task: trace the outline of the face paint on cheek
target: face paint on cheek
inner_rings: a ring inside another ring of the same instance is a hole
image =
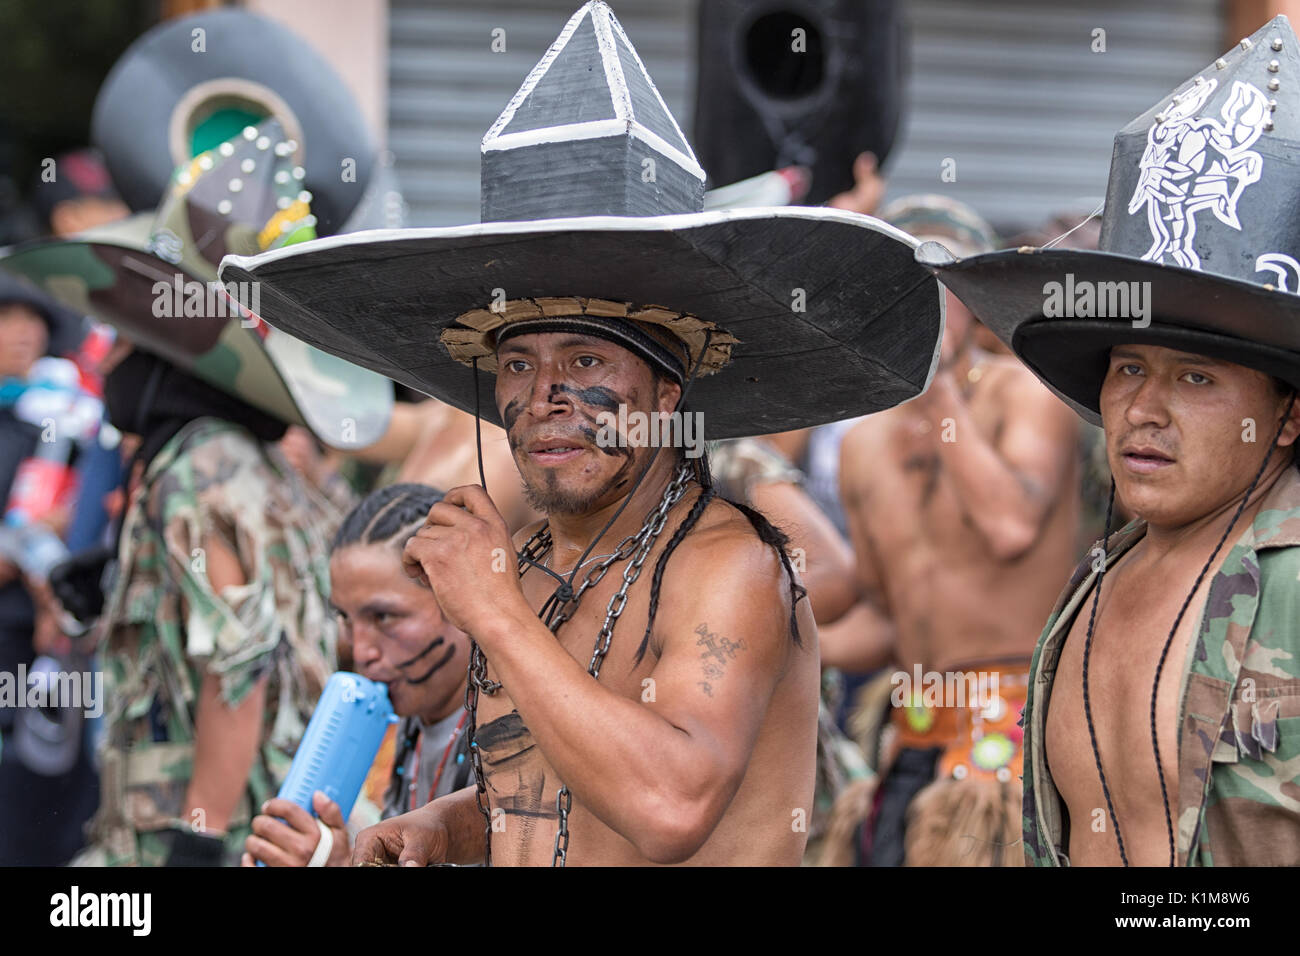
[[[610,443],[607,436],[603,444],[599,439],[600,435],[596,428],[581,426],[579,431],[590,446],[610,457],[627,457],[631,456],[631,451],[623,437],[619,436],[616,442]],[[585,416],[590,421],[590,416]]]
[[[440,645],[444,643],[444,637],[438,636],[429,643],[423,650],[413,657],[406,661],[395,665],[400,669],[404,669],[416,663],[427,656]]]
[[[418,685],[423,683],[430,679],[435,673],[441,669],[455,656],[456,650],[455,645],[447,648],[446,652],[432,664],[432,666],[421,676],[414,678],[408,678],[407,683],[414,685]]]
[[[512,431],[516,422],[523,411],[525,406],[524,400],[516,398],[508,402],[503,411],[502,418],[506,430],[508,434]],[[513,437],[512,440],[511,438],[513,448]]]
[[[634,465],[634,459],[630,448],[625,450],[625,461],[618,471],[611,480],[609,488],[619,489],[628,484],[631,477],[631,472]]]

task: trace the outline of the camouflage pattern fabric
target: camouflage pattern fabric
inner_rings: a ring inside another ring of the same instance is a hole
[[[192,772],[195,709],[205,674],[219,675],[222,700],[234,707],[263,679],[268,681],[261,744],[226,840],[228,856],[241,851],[253,809],[277,792],[325,682],[335,665],[335,623],[328,609],[328,539],[341,517],[322,497],[308,492],[276,449],[261,444],[240,426],[214,419],[200,419],[184,427],[154,459],[132,499],[120,539],[118,576],[105,607],[100,642],[107,702],[101,746],[101,807],[91,826],[92,848],[83,863],[161,865],[167,857],[170,828],[202,828],[203,816],[184,817],[186,792]],[[212,534],[238,555],[247,583],[215,593],[208,579],[203,542]]]
[[[308,427],[327,444],[341,448],[365,447],[384,435],[392,409],[392,385],[387,379],[272,328],[251,314],[261,307],[258,287],[218,284],[218,266],[224,254],[254,254],[314,238],[316,221],[310,210],[310,193],[302,188],[303,169],[295,160],[298,144],[286,139],[279,122],[268,119],[178,167],[157,212],[102,225],[70,239],[32,243],[4,258],[4,268],[30,279],[64,305],[110,324],[131,340],[206,381],[284,421]]]
[[[1186,715],[1179,739],[1176,851],[1180,866],[1300,864],[1300,471],[1289,467],[1268,493],[1252,525],[1243,531],[1212,581],[1204,606],[1188,610],[1200,615],[1198,633],[1181,680],[1180,713]],[[1088,596],[1096,577],[1090,556],[1076,570],[1048,621],[1034,655],[1030,696],[1024,712],[1025,743],[1023,836],[1028,865],[1069,865],[1062,839],[1065,807],[1049,773],[1045,756],[1046,712],[1057,664],[1069,627]],[[1112,562],[1143,537],[1146,524],[1137,520],[1114,536],[1111,555]]]

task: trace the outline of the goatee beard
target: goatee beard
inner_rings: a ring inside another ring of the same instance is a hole
[[[523,480],[522,487],[525,499],[534,510],[549,515],[582,515],[591,511],[596,503],[613,487],[618,477],[613,478],[603,486],[592,491],[570,491],[560,487],[557,476],[554,472],[546,474],[544,487],[537,488]]]

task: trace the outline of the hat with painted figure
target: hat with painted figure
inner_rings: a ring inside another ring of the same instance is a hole
[[[113,325],[136,344],[286,422],[304,425],[326,442],[337,447],[363,447],[376,441],[386,429],[392,406],[392,382],[271,328],[257,318],[258,289],[245,289],[248,309],[241,307],[217,280],[217,267],[223,255],[279,248],[314,236],[317,223],[296,157],[297,143],[287,137],[278,120],[270,118],[180,165],[174,172],[165,198],[154,216],[139,214],[68,239],[38,242],[18,248],[1,264],[37,283],[61,302]]]
[[[227,281],[260,283],[262,318],[309,343],[498,423],[491,373],[497,344],[513,334],[573,330],[617,341],[680,382],[694,374],[690,405],[705,415],[711,437],[724,438],[794,429],[878,411],[915,397],[926,388],[936,366],[943,311],[939,286],[913,259],[915,242],[898,229],[866,216],[827,208],[756,208],[702,212],[705,172],[608,5],[591,1],[576,12],[484,137],[481,147],[481,223],[451,228],[392,230],[329,238],[251,256],[228,256],[220,272]]]
[[[1300,47],[1286,16],[1278,16],[1120,130],[1115,140],[1098,251],[1048,247],[1026,247],[958,258],[938,243],[923,243],[916,256],[1053,390],[1087,420],[1100,424],[1099,397],[1111,347],[1123,343],[1158,345],[1219,358],[1266,372],[1300,389],[1300,226],[1293,212],[1300,202]]]

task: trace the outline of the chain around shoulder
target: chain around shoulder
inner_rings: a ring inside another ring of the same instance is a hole
[[[607,605],[605,620],[596,641],[588,671],[595,679],[611,644],[614,627],[626,603],[628,590],[638,577],[658,535],[662,532],[669,511],[683,496],[694,472],[683,463],[667,487],[658,506],[648,514],[640,529],[623,540],[615,551],[587,571],[579,588],[547,624],[553,635],[575,613],[584,594],[599,583],[613,564],[633,558],[624,572],[622,584]],[[476,791],[476,802],[485,822],[485,865],[491,866],[492,819],[486,803],[486,785],[479,749],[475,737],[478,696],[480,692],[493,696],[501,687],[501,683],[487,678],[487,658],[471,635],[469,671],[466,690],[467,730]],[[572,801],[568,787],[562,785],[557,794],[558,825],[552,866],[564,866],[568,847],[567,820]],[[518,574],[550,552],[552,543],[548,525],[543,523],[518,552]]]

